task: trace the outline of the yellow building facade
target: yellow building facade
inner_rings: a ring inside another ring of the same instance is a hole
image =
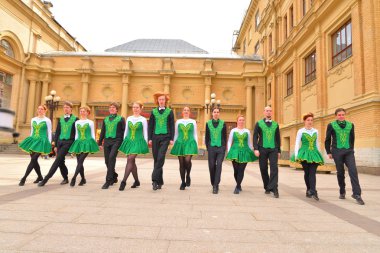
[[[380,53],[380,2],[376,0],[282,0],[252,0],[243,21],[233,50],[240,55],[246,55],[257,54],[262,56],[265,80],[265,102],[274,108],[275,118],[280,122],[282,139],[283,159],[290,155],[293,150],[297,130],[303,126],[302,114],[312,112],[316,115],[314,124],[321,134],[321,147],[324,148],[323,142],[327,124],[333,120],[335,109],[341,107],[347,109],[347,119],[355,123],[356,135],[355,149],[357,162],[361,166],[380,167]]]

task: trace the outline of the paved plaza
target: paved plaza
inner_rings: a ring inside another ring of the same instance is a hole
[[[303,172],[286,167],[280,168],[279,200],[264,194],[261,178],[257,163],[248,164],[242,186],[243,190],[238,196],[233,194],[234,187],[233,170],[230,162],[224,162],[219,195],[214,195],[210,186],[207,160],[193,160],[192,185],[184,191],[179,190],[180,183],[177,159],[167,159],[164,169],[165,184],[162,190],[152,191],[150,178],[153,165],[152,159],[137,159],[141,187],[136,189],[130,188],[134,178],[129,178],[125,192],[118,191],[119,183],[107,190],[101,190],[106,171],[103,159],[99,157],[90,157],[85,161],[86,185],[72,187],[58,185],[62,179],[59,170],[44,188],[32,183],[36,178],[36,174],[32,172],[24,187],[19,187],[18,183],[24,172],[29,160],[27,155],[0,155],[0,252],[195,252],[321,252],[325,253],[329,252],[380,252],[380,178],[376,176],[359,174],[366,206],[357,205],[351,197],[349,178],[345,178],[348,186],[347,200],[340,200],[335,174],[317,174],[317,186],[320,202],[306,198]],[[119,154],[117,169],[119,177],[123,175],[126,158]],[[53,160],[39,159],[42,171],[46,174]],[[76,165],[76,159],[67,157],[68,173],[72,175]]]

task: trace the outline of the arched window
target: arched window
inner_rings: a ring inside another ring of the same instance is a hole
[[[3,39],[0,42],[1,46],[5,48],[5,52],[7,56],[8,55],[10,57],[15,58],[14,51],[12,47],[8,41]]]

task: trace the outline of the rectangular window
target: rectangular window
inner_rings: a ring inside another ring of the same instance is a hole
[[[305,16],[306,14],[306,0],[302,0],[302,16]]]
[[[289,96],[293,94],[293,70],[291,70],[287,75],[287,93],[286,91],[287,96]]]
[[[285,15],[284,18],[284,34],[285,40],[288,36],[287,25],[287,15]]]
[[[312,53],[305,58],[305,84],[306,84],[316,79],[316,51],[313,51]]]
[[[289,19],[290,23],[290,30],[292,30],[294,26],[294,12],[293,5],[291,5],[289,12],[290,18],[289,16],[290,21]]]
[[[272,43],[272,34],[270,34],[269,37],[268,41],[269,39],[269,53],[271,54],[273,52]]]
[[[256,32],[260,23],[260,18],[259,11],[258,9],[255,15],[255,26]]]
[[[336,31],[332,36],[332,66],[335,66],[341,62],[348,58],[352,55],[352,31],[351,20],[350,20]]]
[[[258,53],[260,47],[260,44],[258,40],[257,43],[255,45],[255,54],[259,54]]]

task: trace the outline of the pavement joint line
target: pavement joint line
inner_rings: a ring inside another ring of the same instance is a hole
[[[280,189],[284,189],[286,192],[299,199],[334,216],[351,224],[361,228],[368,232],[380,237],[380,222],[349,210],[332,203],[324,200],[320,200],[319,203],[310,201],[310,199],[306,199],[306,197],[301,193],[299,189],[287,185],[283,183],[279,183]],[[257,175],[251,171],[245,171],[249,175],[258,178],[258,175]]]

